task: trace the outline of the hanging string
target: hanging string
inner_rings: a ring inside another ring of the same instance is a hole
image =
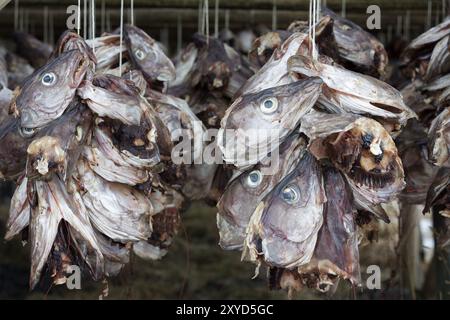
[[[312,38],[312,19],[311,21],[312,13],[312,1],[314,0],[310,0],[309,3],[309,9],[308,26],[308,35],[310,41]],[[310,46],[309,51],[311,51],[312,50],[311,45],[311,40],[309,43]]]
[[[83,5],[83,38],[86,39],[87,39],[87,0],[84,0]]]
[[[215,13],[214,30],[214,37],[217,38],[219,37],[219,0],[215,0]]]
[[[317,10],[316,21],[317,23],[320,19],[321,5],[321,0],[317,0]]]
[[[439,24],[440,14],[440,9],[438,4],[437,6],[435,18],[435,25]]]
[[[342,1],[341,4],[341,16],[344,18],[346,18],[346,0],[340,0]]]
[[[49,42],[52,44],[54,44],[54,17],[53,13],[50,13],[49,16]]]
[[[124,2],[125,1],[121,0],[120,17],[120,44],[119,63],[119,72],[120,78],[122,75],[122,51],[123,33],[123,16]]]
[[[316,15],[317,9],[317,0],[314,0],[313,3],[313,10],[312,15],[313,19],[312,26],[312,48],[312,55],[313,59],[317,59],[317,54],[315,49],[316,49],[315,43],[316,33],[316,26],[317,20],[316,22],[317,13]]]
[[[91,0],[91,31],[92,45],[92,49],[95,57],[95,40],[94,42],[96,30],[95,25],[95,0]],[[95,64],[93,64],[93,70],[95,73]]]
[[[277,4],[276,0],[273,0],[272,17],[272,29],[274,32],[277,28]]]
[[[225,23],[224,21],[225,30],[229,30],[230,29],[229,25],[230,21],[230,10],[228,9],[226,10],[225,11]]]
[[[102,34],[106,31],[105,24],[106,17],[105,12],[106,12],[105,5],[105,0],[102,0],[101,3],[101,32]]]
[[[431,28],[431,24],[432,10],[432,1],[430,0],[428,0],[427,15],[426,28],[427,30]]]
[[[17,31],[19,27],[19,0],[16,0],[14,6],[14,27],[15,31]]]
[[[182,48],[182,22],[181,15],[182,14],[178,13],[177,18],[177,52],[180,52]]]
[[[131,19],[131,25],[134,25],[134,2],[135,1],[131,0],[131,4],[130,8],[131,12],[130,11]]]
[[[80,35],[80,24],[81,20],[80,22],[81,14],[80,12],[81,8],[81,0],[78,0],[77,17],[77,34]]]

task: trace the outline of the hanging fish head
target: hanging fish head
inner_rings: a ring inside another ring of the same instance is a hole
[[[54,50],[52,54],[51,58],[56,58],[64,52],[74,50],[78,50],[84,54],[88,60],[92,61],[93,63],[97,62],[94,52],[91,48],[81,36],[74,32],[67,29],[60,37],[57,42]]]
[[[323,205],[326,200],[325,194],[322,184],[322,177],[318,163],[312,155],[305,153],[294,171],[281,181],[278,185],[258,206],[252,216],[249,224],[243,257],[248,257],[253,261],[263,258],[266,263],[272,266],[292,269],[309,262],[313,254],[316,243],[318,232],[322,225],[323,219]]]
[[[175,79],[175,68],[172,62],[165,54],[156,41],[142,30],[136,27],[127,24],[124,29],[125,40],[127,44],[130,57],[137,68],[141,70],[148,81],[156,81],[167,82]]]
[[[353,183],[362,188],[370,190],[385,200],[401,191],[404,186],[404,173],[402,163],[395,144],[389,133],[385,130],[383,126],[376,121],[368,118],[361,117],[353,123],[350,130],[341,132],[330,136],[327,139],[331,161],[348,176]]]
[[[218,135],[219,145],[223,153],[226,162],[232,162],[239,167],[248,160],[254,164],[263,157],[267,155],[262,152],[266,150],[272,150],[299,125],[301,119],[314,105],[321,91],[322,81],[318,78],[313,77],[289,84],[267,89],[257,93],[251,93],[238,98],[227,111],[221,122],[221,128]],[[253,150],[257,150],[257,155],[252,154]]]
[[[19,93],[10,106],[10,110],[16,117],[20,117],[21,133],[26,137],[33,135],[36,128],[41,128],[61,116],[74,98],[77,89],[87,72],[89,63],[81,52],[77,50],[73,50],[64,53],[51,61],[28,77]]]

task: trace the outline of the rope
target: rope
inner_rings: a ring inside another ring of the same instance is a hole
[[[44,6],[44,10],[43,12],[44,18],[43,16],[44,24],[43,37],[43,41],[46,43],[48,43],[48,6]]]
[[[120,44],[119,63],[119,72],[120,78],[122,75],[122,51],[123,33],[123,16],[124,2],[125,1],[121,0],[120,17]]]
[[[86,39],[87,37],[87,0],[84,0],[84,4],[83,9],[84,9],[83,14],[83,38]]]
[[[111,11],[109,10],[107,11],[106,12],[106,30],[110,31],[112,29],[111,26]]]
[[[80,35],[80,20],[81,12],[80,14],[81,6],[81,0],[78,0],[77,17],[77,34]]]
[[[217,38],[219,37],[219,0],[215,0],[215,16],[214,33],[214,37]]]
[[[208,0],[204,0],[204,9],[205,27],[205,33],[207,41],[208,44],[209,40],[209,5]]]
[[[404,34],[404,38],[405,40],[409,40],[410,36],[410,17],[411,13],[409,9],[408,11],[407,9],[404,24],[404,31],[403,29]]]
[[[134,0],[131,0],[131,14],[130,12],[131,16],[131,25],[134,25]]]
[[[431,24],[432,10],[432,1],[430,0],[428,0],[427,17],[426,24],[426,28],[427,30],[431,28]]]
[[[203,15],[202,10],[203,8],[202,3],[203,2],[199,1],[198,16],[198,33],[202,33],[203,31]]]
[[[95,0],[91,0],[91,20],[92,26],[91,24],[91,29],[92,35],[91,33],[92,39],[92,49],[95,57],[95,40],[94,42],[95,36],[95,30],[96,32],[95,23]],[[95,73],[95,63],[93,66],[93,70]]]
[[[445,19],[447,15],[447,11],[446,13],[447,8],[446,7],[446,2],[447,2],[446,0],[442,0],[442,20],[446,20]]]

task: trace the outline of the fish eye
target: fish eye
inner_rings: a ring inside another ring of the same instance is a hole
[[[56,79],[57,79],[55,74],[51,72],[44,74],[41,81],[43,85],[49,86],[53,85],[56,81]]]
[[[271,98],[264,99],[260,106],[261,111],[266,114],[270,114],[275,112],[278,108],[278,101],[275,97],[271,97]]]
[[[135,52],[136,57],[140,60],[143,60],[145,58],[145,54],[142,50],[138,49]]]
[[[367,133],[368,134],[363,134],[362,136],[363,148],[368,149],[370,146],[373,140],[373,136],[371,134]]]
[[[25,138],[29,138],[31,137],[35,134],[36,130],[36,129],[31,128],[27,128],[21,127],[19,130],[20,135]]]
[[[259,170],[255,170],[251,172],[250,172],[247,177],[246,179],[246,183],[249,187],[254,188],[258,187],[261,183],[262,181],[262,175],[260,171]]]
[[[299,191],[297,187],[295,186],[287,186],[282,190],[281,195],[282,198],[286,203],[291,204],[298,202],[299,198]]]

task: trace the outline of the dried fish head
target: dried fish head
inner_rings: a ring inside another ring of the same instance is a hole
[[[79,50],[73,50],[64,53],[49,62],[40,69],[35,71],[25,82],[18,95],[11,105],[10,111],[16,116],[20,118],[21,129],[24,136],[32,135],[35,129],[42,127],[61,116],[75,97],[76,90],[83,79],[87,71],[89,62]]]
[[[291,34],[290,32],[280,30],[278,31],[269,32],[255,39],[252,45],[252,47],[249,53],[249,59],[251,63],[255,66],[259,68],[263,66],[271,57],[275,49],[279,48],[282,44]]]
[[[450,108],[446,108],[432,121],[429,132],[429,140],[428,144],[429,154],[429,160],[434,164],[438,166],[443,166],[450,167]]]
[[[218,144],[223,154],[224,161],[231,163],[240,168],[255,164],[278,146],[299,124],[303,116],[311,110],[320,94],[323,81],[317,78],[310,78],[285,85],[267,89],[257,93],[247,94],[239,98],[230,106],[221,122],[221,128],[218,134]]]
[[[74,32],[69,30],[65,30],[59,38],[57,42],[54,50],[50,58],[55,58],[65,52],[73,50],[78,50],[84,54],[87,60],[91,60],[90,61],[95,64],[97,62],[96,58],[92,49],[81,36]]]
[[[417,116],[404,102],[401,93],[388,84],[375,78],[351,71],[337,65],[333,65],[321,59],[315,62],[312,58],[302,55],[295,55],[289,59],[288,63],[290,72],[297,73],[302,77],[320,77],[324,83],[324,93],[319,99],[319,105],[333,113],[342,113],[346,112],[372,116],[388,120],[394,123],[393,130],[398,131],[406,124],[407,120]]]
[[[133,82],[119,77],[108,74],[97,75],[90,81],[86,79],[78,89],[77,93],[87,104],[92,111],[102,117],[106,116],[112,119],[116,119],[127,125],[139,125],[143,116],[143,111],[141,105],[141,98],[139,94],[139,89],[135,86]]]
[[[124,28],[125,39],[130,57],[136,67],[141,70],[148,81],[153,81],[157,80],[163,82],[167,82],[173,80],[175,77],[175,68],[172,62],[164,53],[154,39],[153,39],[142,30],[134,26],[126,25]]]
[[[308,263],[313,255],[318,233],[323,221],[323,209],[326,198],[322,183],[322,177],[319,164],[311,154],[305,153],[294,171],[285,178],[279,184],[257,207],[250,220],[244,245],[243,257],[257,263],[261,260],[271,266],[292,269]]]
[[[352,194],[350,189],[347,184],[345,179],[338,170],[330,167],[324,169],[324,184],[326,193],[327,201],[324,206],[323,220],[323,224],[318,234],[317,242],[312,259],[308,264],[299,267],[298,271],[301,275],[309,280],[316,280],[314,284],[319,291],[328,291],[336,282],[340,278],[349,280],[353,284],[359,284],[361,280],[360,277],[359,260],[358,243],[356,226],[354,222],[354,214]]]
[[[217,205],[218,210],[217,219],[217,223],[219,230],[220,240],[219,245],[224,249],[229,250],[242,249],[246,233],[245,232],[251,216],[258,204],[262,201],[265,196],[275,188],[278,183],[294,170],[301,158],[306,147],[306,141],[297,134],[293,134],[284,142],[280,148],[280,158],[276,172],[271,174],[265,173],[264,168],[268,168],[271,164],[264,161],[252,168],[240,174],[231,181],[227,186]]]
[[[27,151],[27,175],[29,179],[40,177],[47,177],[53,172],[59,172],[64,181],[70,176],[74,169],[88,136],[90,136],[92,119],[92,113],[82,104],[75,100],[71,105],[66,113],[46,127],[39,131],[38,135],[29,145]]]
[[[325,7],[322,11],[324,16],[322,20],[329,18],[328,23],[332,28],[324,28],[317,38],[317,42],[321,53],[333,58],[336,62],[351,70],[359,72],[379,78],[383,78],[386,74],[386,67],[388,63],[388,56],[383,44],[372,35],[364,30],[359,26],[351,21],[341,17]]]

